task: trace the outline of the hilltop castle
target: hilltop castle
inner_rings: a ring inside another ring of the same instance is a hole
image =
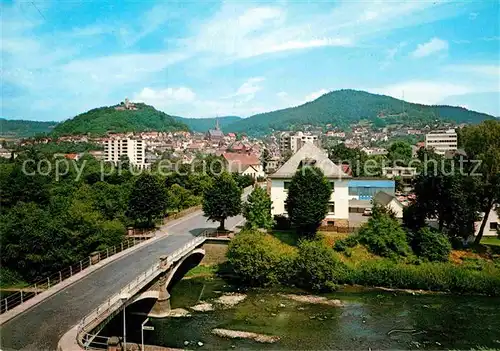
[[[115,110],[136,110],[138,109],[135,105],[134,103],[130,102],[128,98],[125,98],[124,102],[121,102],[120,105],[115,107]]]

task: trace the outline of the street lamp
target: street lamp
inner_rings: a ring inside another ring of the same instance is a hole
[[[120,300],[121,300],[124,306],[123,309],[123,344],[124,348],[122,348],[126,351],[127,347],[126,349],[126,302],[130,299],[130,295],[128,294],[124,294],[120,296]]]
[[[145,326],[145,325],[149,320],[149,318],[146,318],[141,325],[141,341],[142,349],[140,350],[144,351],[144,330],[154,330],[154,327],[152,326]]]

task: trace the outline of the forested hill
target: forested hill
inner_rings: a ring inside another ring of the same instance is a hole
[[[0,118],[0,136],[3,137],[21,138],[26,137],[30,137],[39,134],[45,134],[50,133],[57,124],[57,122],[44,122],[24,120],[9,120]]]
[[[142,103],[135,103],[136,110],[117,110],[116,106],[102,107],[90,110],[71,119],[62,122],[55,127],[53,132],[55,136],[78,134],[104,135],[107,131],[114,132],[135,132],[152,130],[159,131],[170,131],[189,130],[188,126],[169,115],[163,112],[157,110],[153,107]]]
[[[453,121],[460,123],[477,123],[494,117],[486,114],[468,110],[460,107],[442,106],[432,106],[410,103],[387,96],[368,93],[363,91],[349,90],[341,90],[328,93],[315,100],[299,106],[255,115],[231,124],[227,131],[239,132],[244,131],[251,134],[265,134],[273,130],[287,130],[299,128],[304,125],[312,125],[323,126],[330,123],[343,128],[361,120],[368,120],[381,127],[388,124],[403,123],[410,125],[425,125],[437,119]]]
[[[220,128],[225,132],[226,127],[233,123],[240,121],[243,118],[236,116],[225,116],[214,118],[189,118],[174,116],[174,118],[183,123],[187,125],[192,131],[201,132],[205,132],[210,129],[214,129],[216,124],[216,119],[218,119]]]

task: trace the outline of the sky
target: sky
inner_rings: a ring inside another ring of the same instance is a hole
[[[230,115],[246,116],[301,104],[314,99],[329,91],[341,89],[359,89],[425,104],[449,104],[500,116],[500,6],[498,1],[353,1],[211,1],[121,1],[59,0],[9,1],[1,0],[1,115],[6,118],[46,121],[66,119],[96,107],[114,105],[128,97],[132,101],[148,103],[169,114],[190,117],[208,117]]]

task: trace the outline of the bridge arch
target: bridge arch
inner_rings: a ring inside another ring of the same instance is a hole
[[[205,250],[201,248],[197,248],[181,259],[174,267],[169,273],[165,281],[165,287],[167,291],[170,291],[173,286],[184,277],[187,272],[198,265],[202,261],[205,256]]]

